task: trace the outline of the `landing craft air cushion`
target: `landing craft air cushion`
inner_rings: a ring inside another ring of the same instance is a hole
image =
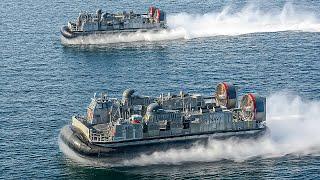
[[[85,155],[115,157],[130,157],[138,153],[151,153],[155,151],[164,150],[171,148],[188,148],[195,142],[202,142],[206,143],[210,138],[226,138],[234,136],[241,137],[257,137],[263,135],[267,131],[266,120],[266,98],[250,93],[243,96],[239,103],[238,101],[237,88],[233,84],[224,82],[218,84],[214,95],[206,96],[181,92],[177,95],[166,95],[162,94],[158,97],[142,96],[135,95],[135,91],[131,89],[124,91],[122,99],[110,98],[105,94],[101,94],[101,97],[94,97],[89,105],[85,116],[73,116],[70,125],[66,125],[61,131],[60,136],[63,141],[78,153]]]
[[[128,13],[124,11],[125,12],[115,14],[106,12],[104,14],[101,9],[97,10],[96,14],[92,14],[87,12],[80,13],[76,21],[77,22],[68,22],[67,26],[63,26],[61,29],[61,33],[63,37],[69,39],[78,37],[91,35],[112,34],[124,34],[136,32],[159,31],[167,28],[166,23],[166,13],[155,7],[150,7],[148,13],[144,14],[137,14],[132,12],[132,11]]]

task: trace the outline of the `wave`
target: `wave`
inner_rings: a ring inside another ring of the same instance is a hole
[[[93,35],[85,37],[80,37],[72,39],[68,39],[62,38],[62,43],[67,44],[103,44],[129,42],[142,41],[159,41],[179,39],[190,39],[202,37],[223,36],[232,36],[253,33],[289,31],[320,32],[320,22],[315,13],[299,10],[289,3],[287,3],[279,10],[262,11],[259,7],[251,4],[246,6],[237,12],[231,12],[229,5],[219,12],[214,12],[203,14],[193,14],[185,13],[169,14],[167,18],[167,23],[170,30],[165,30],[158,32],[138,32],[130,34],[106,35],[101,35],[97,36]]]

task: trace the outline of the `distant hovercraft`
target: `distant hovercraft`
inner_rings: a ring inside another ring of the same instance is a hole
[[[85,12],[80,13],[75,23],[73,22],[68,22],[68,25],[61,28],[61,33],[63,37],[69,39],[82,36],[95,35],[105,34],[130,33],[140,31],[138,32],[157,31],[162,30],[167,28],[166,23],[166,13],[159,9],[154,7],[150,7],[148,13],[144,14],[137,14],[131,11],[130,13],[125,12],[114,14],[106,12],[103,13],[101,9],[97,10],[96,14],[92,14]]]

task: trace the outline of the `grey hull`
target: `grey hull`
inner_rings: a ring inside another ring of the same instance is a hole
[[[158,32],[158,31],[166,29],[167,28],[162,28],[144,29],[129,29],[117,30],[101,31],[83,32],[74,32],[70,31],[68,27],[67,26],[63,26],[60,30],[61,34],[64,38],[71,39],[78,37],[83,37],[91,35],[107,35],[122,34],[126,34],[138,32]]]
[[[224,139],[232,137],[247,138],[255,138],[260,137],[268,132],[268,128],[257,129],[251,130],[245,130],[222,132],[224,131],[211,133],[196,134],[185,136],[175,137],[159,138],[139,140],[136,140],[121,142],[94,144],[87,142],[76,129],[72,128],[69,124],[68,126],[63,127],[60,134],[61,139],[70,147],[74,150],[80,154],[88,156],[118,157],[124,158],[130,158],[140,153],[149,154],[156,151],[160,151],[167,150],[171,148],[180,149],[185,148],[183,149],[189,148],[195,143],[207,144],[209,138],[220,139]]]

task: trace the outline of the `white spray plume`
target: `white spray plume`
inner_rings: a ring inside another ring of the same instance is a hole
[[[256,139],[246,139],[232,138],[225,140],[212,140],[206,145],[195,145],[189,149],[171,149],[159,152],[155,152],[150,155],[142,155],[130,160],[119,160],[119,164],[114,164],[113,166],[143,166],[155,164],[180,164],[186,162],[212,162],[224,159],[235,161],[244,161],[253,158],[272,158],[281,157],[288,154],[295,155],[312,155],[316,156],[320,155],[320,101],[314,101],[304,100],[299,96],[281,92],[267,97],[267,125],[270,129],[272,135]],[[61,149],[68,157],[81,164],[92,166],[110,166],[107,159],[97,159],[80,157],[65,145],[59,143]]]
[[[247,5],[238,12],[231,12],[229,7],[224,8],[221,12],[213,12],[205,14],[190,14],[186,13],[170,14],[168,15],[167,20],[169,30],[163,30],[159,32],[138,32],[127,35],[122,34],[118,35],[105,35],[81,37],[72,39],[68,39],[62,38],[62,43],[67,44],[103,44],[127,42],[142,41],[155,41],[179,39],[186,39],[224,35],[229,36],[239,35],[251,33],[287,31],[295,31],[318,32],[320,29],[320,21],[314,13],[301,11],[296,10],[289,2],[279,11],[271,10],[267,12],[261,10],[257,7],[253,5]]]

